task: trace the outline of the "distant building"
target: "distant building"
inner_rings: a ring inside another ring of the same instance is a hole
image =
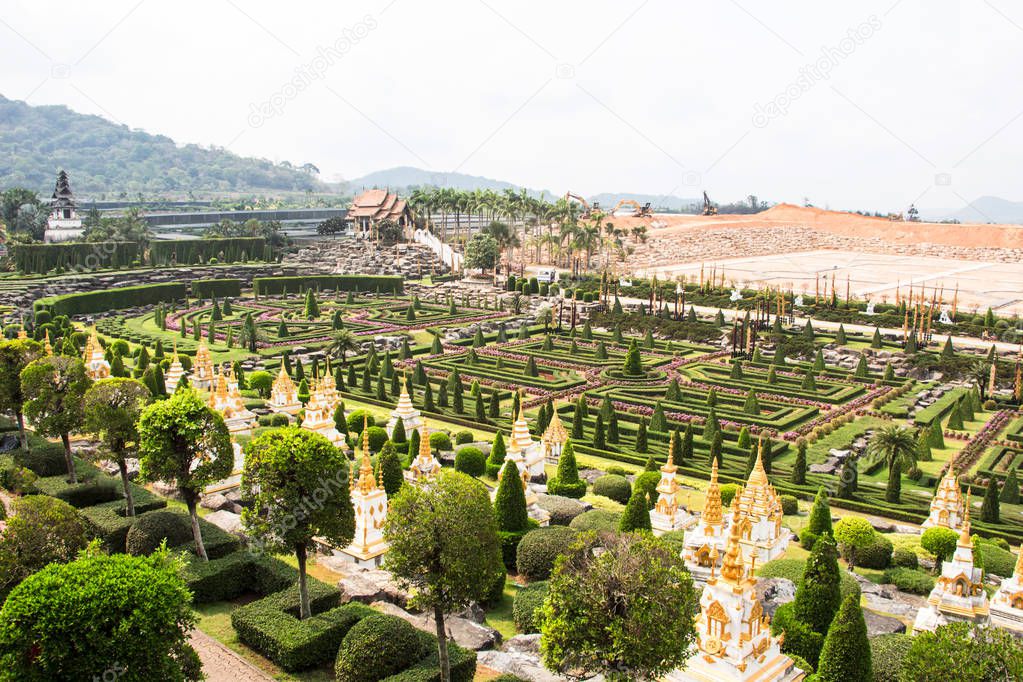
[[[383,189],[367,190],[356,196],[348,210],[346,219],[355,231],[357,236],[368,237],[375,237],[374,226],[381,221],[390,220],[405,228],[413,224],[411,212],[405,199],[401,198],[396,194]]]
[[[84,232],[82,221],[78,215],[77,208],[66,171],[60,170],[58,174],[54,191],[51,198],[51,211],[44,234],[44,241],[48,243],[53,242],[60,242],[79,239],[83,236]]]

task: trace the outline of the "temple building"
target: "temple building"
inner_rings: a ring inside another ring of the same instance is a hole
[[[661,478],[656,487],[658,495],[654,508],[650,512],[651,525],[653,534],[658,536],[668,532],[686,529],[696,523],[696,518],[687,512],[684,506],[679,504],[678,497],[680,487],[676,479],[677,466],[672,463],[670,454],[674,449],[675,436],[673,432],[670,439],[668,461],[660,468]]]
[[[378,223],[385,220],[395,222],[404,229],[413,223],[411,212],[406,201],[396,194],[383,189],[373,189],[364,191],[355,197],[348,209],[345,219],[356,232],[357,236],[372,238],[376,237],[375,227]]]
[[[208,407],[220,412],[230,432],[234,434],[248,432],[257,425],[257,416],[246,408],[235,383],[234,390],[230,389],[227,374],[221,373],[214,376],[214,387],[208,399]]]
[[[352,543],[341,551],[357,564],[375,566],[380,565],[383,555],[389,547],[382,534],[388,507],[387,497],[381,480],[374,477],[369,448],[368,422],[364,422],[362,433],[362,454],[358,480],[354,476],[354,467],[350,467],[350,491],[355,514],[355,530]]]
[[[433,453],[429,441],[429,433],[424,419],[419,431],[420,439],[419,450],[406,473],[406,478],[413,482],[426,482],[434,479],[440,473],[441,465]]]
[[[526,472],[527,480],[542,481],[546,479],[545,468],[545,455],[543,443],[532,440],[527,421],[521,404],[507,444],[507,459],[514,461],[520,470]]]
[[[560,419],[557,409],[555,408],[550,422],[542,435],[541,440],[544,447],[544,455],[546,463],[556,466],[559,462],[562,451],[569,438],[569,434]]]
[[[676,682],[741,682],[745,681],[770,682],[795,682],[804,678],[805,673],[795,666],[793,660],[781,652],[779,640],[770,635],[769,619],[756,595],[755,556],[749,569],[741,548],[740,525],[732,523],[719,576],[712,570],[700,600],[700,612],[696,622],[697,638],[696,649],[683,668],[672,672],[664,679]],[[733,500],[732,513],[733,518],[741,515],[737,496]],[[717,558],[715,549],[712,565]]]
[[[184,370],[177,352],[175,343],[173,350],[171,363],[164,377],[166,390],[169,395],[174,393],[184,374]]]
[[[197,349],[190,379],[190,385],[195,388],[209,390],[213,390],[214,370],[211,355],[208,347],[204,341],[200,339]]]
[[[974,565],[973,542],[970,536],[969,503],[967,499],[966,511],[957,547],[951,558],[942,563],[941,574],[927,599],[927,604],[918,610],[913,626],[913,632],[934,631],[939,626],[952,621],[964,621],[982,624],[988,622],[990,606],[983,584],[983,569]]]
[[[333,375],[330,370],[329,360],[328,360],[325,373],[319,383],[319,388],[321,396],[321,400],[326,404],[332,415],[338,406],[343,402],[340,393],[337,389]]]
[[[83,359],[87,375],[94,381],[110,377],[110,364],[106,360],[104,356],[104,351],[100,343],[95,328],[87,340],[83,355]]]
[[[684,547],[682,555],[687,567],[696,580],[707,581],[717,558],[723,554],[725,549],[727,527],[719,488],[717,459],[712,462],[711,478],[706,492],[704,507],[701,515],[695,524],[685,531],[683,542]]]
[[[937,526],[945,527],[957,531],[961,530],[964,518],[964,502],[957,475],[950,465],[948,470],[940,482],[937,490],[931,502],[929,517],[921,524],[924,529]]]
[[[345,447],[345,437],[337,430],[333,416],[333,411],[320,388],[317,381],[313,380],[310,392],[310,399],[305,405],[305,413],[300,427],[324,435],[335,447]]]
[[[390,413],[390,417],[386,429],[389,436],[393,434],[398,418],[401,418],[403,425],[406,439],[411,436],[412,432],[420,430],[423,424],[423,420],[421,416],[421,412],[414,407],[407,388],[407,382],[404,373],[401,378],[401,386],[399,399],[395,410]]]
[[[282,361],[278,374],[273,383],[268,407],[272,412],[294,415],[301,411],[302,405],[297,396],[297,389],[293,381],[287,372]]]
[[[782,528],[783,513],[780,498],[773,486],[769,482],[762,460],[763,444],[761,440],[758,449],[757,458],[745,487],[736,492],[738,516],[733,513],[731,522],[739,524],[740,543],[745,561],[750,565],[754,553],[762,563],[778,558],[784,553],[788,545],[790,533]]]
[[[990,610],[990,617],[992,625],[1023,633],[1023,545],[1021,545],[1012,577],[1003,579],[1002,583],[991,599]]]
[[[51,210],[44,233],[44,242],[48,243],[68,241],[81,239],[84,234],[83,222],[79,217],[75,200],[69,182],[68,174],[64,170],[60,170],[57,176],[55,188],[51,198]]]

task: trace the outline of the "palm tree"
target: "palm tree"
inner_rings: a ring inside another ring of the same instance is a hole
[[[873,435],[868,445],[867,452],[871,455],[885,460],[888,468],[888,479],[885,496],[888,503],[900,503],[901,483],[901,474],[903,469],[908,469],[916,465],[917,436],[913,430],[897,425],[890,425],[879,428]]]
[[[334,332],[332,342],[327,348],[327,355],[339,355],[342,361],[342,365],[346,365],[347,359],[347,353],[350,351],[358,351],[360,347],[355,334],[350,329],[341,329]]]

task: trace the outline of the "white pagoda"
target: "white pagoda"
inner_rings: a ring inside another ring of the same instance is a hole
[[[507,444],[507,453],[506,458],[515,462],[519,469],[527,472],[527,480],[545,480],[545,455],[543,443],[533,440],[529,430],[528,423],[524,415],[524,411],[521,404]]]
[[[331,415],[342,402],[341,394],[337,391],[335,380],[330,370],[329,361],[328,361],[324,375],[319,382],[319,387],[321,399],[330,411]]]
[[[1013,575],[1003,580],[999,588],[992,597],[990,608],[990,614],[991,624],[1000,627],[1014,631],[1018,633],[1023,633],[1023,545],[1021,545],[1015,566]]]
[[[333,417],[333,410],[319,387],[318,383],[314,380],[311,388],[309,401],[306,403],[304,415],[301,425],[302,428],[321,434],[337,447],[344,447],[346,438],[337,430]]]
[[[268,407],[272,412],[294,415],[301,411],[302,405],[297,396],[297,389],[293,381],[287,372],[282,361],[279,372],[273,383]]]
[[[793,682],[804,679],[805,673],[795,666],[793,660],[781,652],[779,640],[770,635],[769,619],[756,595],[755,566],[748,567],[743,557],[739,525],[732,523],[719,576],[712,570],[700,600],[701,610],[696,622],[697,640],[695,651],[683,668],[674,671],[664,678],[675,682]],[[741,515],[736,497],[731,508],[733,518]],[[712,566],[717,558],[715,549]]]
[[[559,462],[562,451],[569,438],[569,434],[560,419],[557,409],[555,408],[550,422],[542,435],[541,440],[544,447],[545,460],[547,464],[556,466]]]
[[[401,378],[401,389],[399,399],[395,410],[390,413],[390,418],[387,424],[387,432],[389,436],[393,433],[398,419],[401,418],[404,428],[406,439],[413,433],[411,432],[420,430],[423,424],[423,419],[420,411],[415,408],[413,404],[407,388],[406,376],[403,374]]]
[[[732,522],[739,524],[740,543],[745,561],[750,565],[755,552],[759,561],[766,562],[780,557],[787,548],[790,534],[782,528],[783,513],[780,498],[768,479],[762,460],[763,444],[762,439],[758,448],[757,458],[745,487],[736,492],[738,515],[732,513]]]
[[[924,529],[939,526],[949,528],[956,531],[961,530],[965,514],[963,498],[957,475],[951,466],[943,477],[931,502],[929,517],[921,524]]]
[[[184,375],[184,370],[177,352],[175,343],[173,350],[171,363],[165,375],[165,386],[168,394],[173,394]]]
[[[983,584],[983,569],[974,565],[973,544],[970,534],[969,503],[967,499],[966,513],[956,549],[951,558],[942,563],[941,574],[927,599],[927,604],[918,610],[913,626],[913,632],[934,631],[939,626],[952,621],[964,621],[983,624],[989,620],[990,606]]]
[[[364,423],[362,434],[362,454],[358,480],[354,476],[354,466],[350,468],[350,491],[355,514],[355,530],[353,542],[341,551],[359,565],[378,566],[389,547],[383,536],[383,529],[388,507],[387,497],[381,480],[374,477],[369,451],[368,434],[368,423]]]
[[[83,355],[86,372],[93,381],[110,377],[110,364],[105,359],[103,349],[94,328],[91,335],[87,340]]]
[[[658,495],[654,508],[650,512],[652,531],[655,536],[659,536],[665,533],[685,529],[696,524],[696,518],[692,515],[679,503],[678,498],[680,487],[675,477],[678,468],[672,463],[670,454],[674,449],[674,432],[670,440],[668,461],[660,468],[661,478],[656,487]]]
[[[442,466],[433,453],[429,441],[429,433],[424,419],[419,431],[420,438],[419,450],[406,473],[406,479],[417,483],[431,481],[438,475]]]
[[[221,413],[230,432],[236,434],[250,431],[257,423],[256,415],[246,408],[235,383],[233,391],[229,387],[228,377],[224,374],[220,373],[214,376],[214,389],[208,399],[208,406]]]
[[[696,580],[707,581],[715,565],[716,559],[724,553],[725,549],[727,526],[719,488],[717,459],[715,458],[712,464],[710,483],[706,492],[703,512],[695,524],[684,532],[684,546],[682,556],[688,568]]]
[[[84,234],[83,222],[77,213],[77,206],[69,182],[68,174],[64,170],[60,170],[57,177],[54,191],[51,197],[51,209],[44,232],[44,242],[49,243],[80,239]]]
[[[204,340],[200,340],[198,345],[192,370],[192,375],[190,379],[191,386],[198,389],[212,390],[214,386],[214,369],[210,351]]]

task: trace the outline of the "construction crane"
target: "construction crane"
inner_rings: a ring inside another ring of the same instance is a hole
[[[630,199],[621,199],[610,213],[612,216],[616,215],[618,210],[624,205],[629,205],[633,207],[632,217],[636,217],[647,218],[652,217],[651,203],[648,202],[641,206],[638,202]]]
[[[706,191],[703,191],[703,210],[702,215],[707,216],[712,216],[718,213],[717,207],[712,204]]]

